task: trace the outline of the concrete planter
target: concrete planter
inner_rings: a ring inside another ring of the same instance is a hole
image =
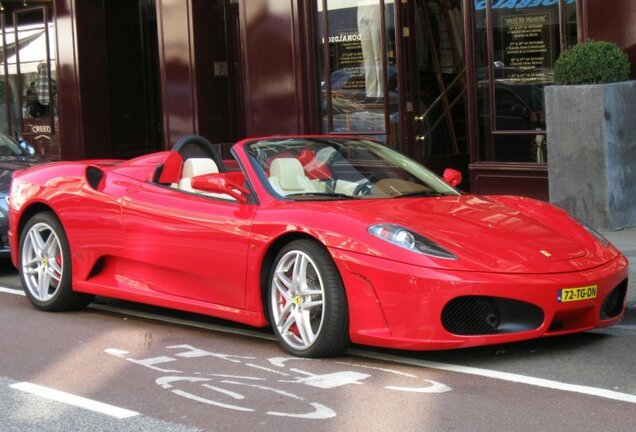
[[[553,86],[545,87],[548,154],[549,193],[551,202],[592,225],[605,230],[618,230],[636,225],[636,80],[618,83],[599,85]]]

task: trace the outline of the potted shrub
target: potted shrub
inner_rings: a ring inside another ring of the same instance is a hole
[[[562,53],[555,63],[554,76],[554,83],[564,85],[597,84],[611,83],[629,80],[630,64],[627,55],[616,45],[610,42],[590,40],[576,45]]]
[[[636,81],[629,81],[630,65],[627,55],[613,43],[601,41],[588,41],[576,45],[563,52],[555,64],[554,77],[556,85],[545,87],[545,93],[548,153],[548,168],[550,201],[590,224],[609,230],[616,230],[636,225],[636,111],[633,107],[636,100]]]

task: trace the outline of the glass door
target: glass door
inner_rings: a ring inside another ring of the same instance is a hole
[[[407,120],[404,126],[404,138],[406,150],[411,156],[422,161],[434,171],[440,172],[447,167],[452,167],[463,171],[467,171],[468,159],[466,116],[466,70],[464,41],[463,2],[459,0],[413,0],[405,4],[401,11],[402,29],[401,63],[405,92],[404,118]]]

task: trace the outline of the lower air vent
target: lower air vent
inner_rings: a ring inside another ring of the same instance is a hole
[[[620,315],[623,309],[628,283],[627,279],[622,282],[613,290],[610,293],[605,299],[602,306],[601,311],[601,319],[610,319]]]
[[[487,335],[528,331],[538,328],[544,320],[544,315],[541,309],[531,304],[514,300],[483,296],[463,296],[451,300],[444,308],[442,312],[442,323],[445,329],[451,333],[459,335]]]

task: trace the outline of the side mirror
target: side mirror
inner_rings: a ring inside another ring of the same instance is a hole
[[[447,168],[444,170],[443,177],[444,181],[451,186],[455,187],[459,185],[462,181],[462,176],[461,172],[451,168]]]
[[[242,183],[241,179],[244,179],[241,173],[213,173],[192,177],[191,182],[191,187],[194,189],[214,193],[225,194],[235,199],[241,203],[246,203],[250,191],[239,184]]]

